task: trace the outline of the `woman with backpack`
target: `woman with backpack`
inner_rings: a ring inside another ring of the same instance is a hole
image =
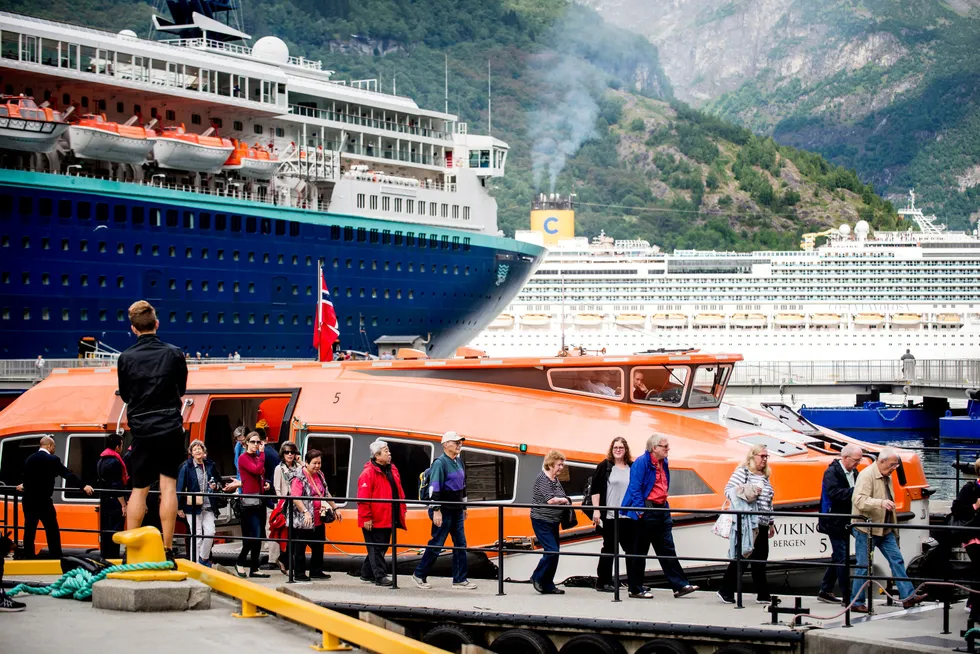
[[[618,437],[611,442],[605,459],[598,464],[591,481],[591,498],[593,506],[621,506],[630,480],[630,467],[633,461],[628,444],[624,438]],[[619,555],[614,546],[615,531],[613,526],[614,510],[601,511],[595,510],[593,514],[593,521],[597,532],[601,530],[603,537],[602,555]],[[613,556],[603,556],[598,560],[596,590],[602,592],[614,592],[617,581],[612,579]],[[634,535],[633,530],[634,520],[619,520],[619,545],[627,555],[631,552]]]
[[[291,495],[295,497],[305,497],[309,499],[294,499],[293,524],[294,531],[293,562],[294,579],[298,581],[308,581],[312,579],[327,580],[331,575],[323,573],[323,556],[325,541],[325,525],[335,520],[342,521],[342,515],[338,513],[321,470],[322,454],[319,450],[309,449],[305,457],[306,464],[291,480]],[[309,577],[305,574],[306,566],[306,550],[308,546],[311,552]]]

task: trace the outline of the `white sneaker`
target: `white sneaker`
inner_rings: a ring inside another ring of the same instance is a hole
[[[427,581],[420,578],[413,574],[412,579],[418,588],[427,590],[432,588],[430,584]]]
[[[465,581],[457,583],[453,582],[453,589],[474,590],[477,588],[477,585],[466,579]]]

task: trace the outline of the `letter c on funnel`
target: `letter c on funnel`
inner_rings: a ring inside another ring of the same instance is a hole
[[[549,234],[557,234],[559,230],[558,230],[557,226],[553,227],[551,226],[559,222],[557,217],[552,216],[545,219],[543,226],[544,231]]]

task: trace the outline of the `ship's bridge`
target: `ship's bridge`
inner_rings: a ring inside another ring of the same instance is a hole
[[[505,173],[506,160],[509,149],[508,144],[491,136],[468,134],[467,123],[456,123],[453,138],[454,145],[453,160],[454,167],[467,167],[474,170],[479,177],[502,177]]]

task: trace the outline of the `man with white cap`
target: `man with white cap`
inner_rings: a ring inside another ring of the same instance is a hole
[[[447,431],[442,438],[443,454],[434,461],[429,472],[429,497],[434,502],[466,502],[465,470],[459,457],[464,439],[456,431]],[[432,520],[431,539],[413,575],[413,580],[419,588],[428,589],[432,587],[427,581],[428,573],[443,548],[447,538],[451,536],[454,548],[466,548],[464,525],[467,510],[460,506],[433,504],[428,510]],[[468,580],[468,569],[465,549],[454,549],[452,560],[453,588],[471,590],[478,587]]]
[[[398,505],[397,514],[393,511],[392,498],[405,499],[398,469],[391,462],[392,457],[387,443],[379,438],[370,444],[371,459],[366,463],[358,479],[358,523],[362,530],[367,552],[360,574],[361,581],[383,586],[391,586],[392,582],[386,573],[385,556],[391,541],[392,530],[396,528],[406,529],[406,507],[404,503]],[[382,501],[359,501],[368,499]]]

